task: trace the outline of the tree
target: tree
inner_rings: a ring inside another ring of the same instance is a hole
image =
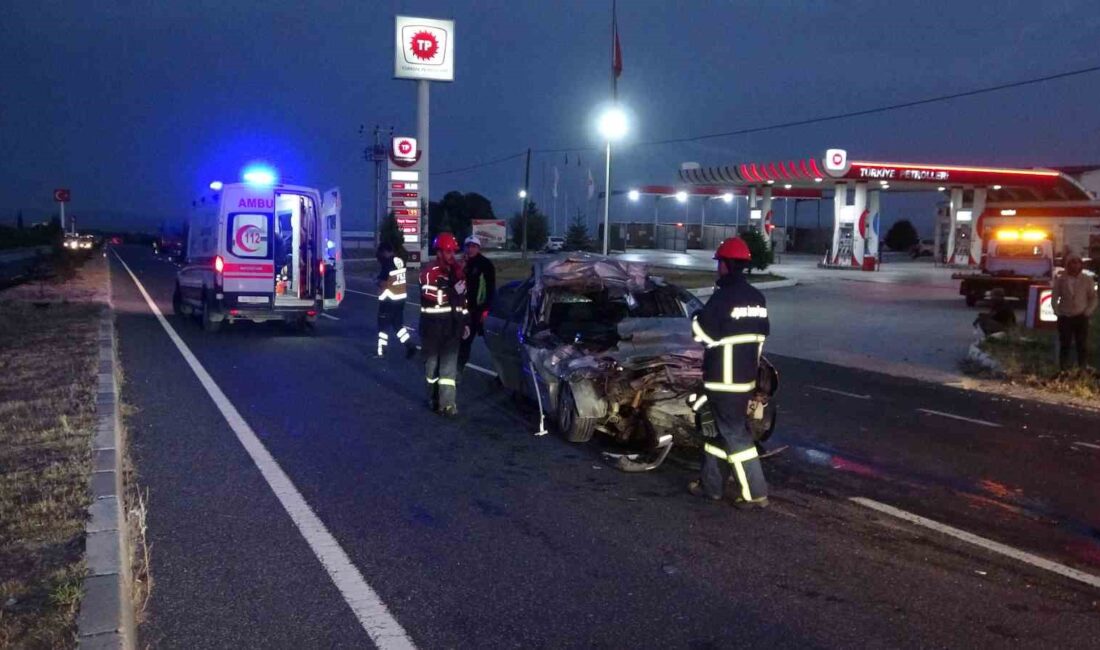
[[[587,228],[585,216],[578,210],[567,231],[564,245],[566,250],[589,251],[592,247],[592,243]]]
[[[533,201],[527,201],[527,250],[537,250],[544,247],[549,237],[548,221],[545,215],[538,211]],[[511,226],[513,239],[518,249],[523,247],[523,219],[521,213],[517,213],[512,217]]]
[[[907,251],[919,243],[919,234],[911,222],[907,219],[903,219],[894,223],[887,233],[884,239],[885,244],[893,251]]]
[[[380,228],[379,239],[380,243],[385,242],[389,243],[394,249],[396,255],[405,259],[409,256],[403,245],[404,241],[403,235],[397,225],[395,214],[391,210],[382,221]]]
[[[472,221],[476,219],[495,219],[491,202],[485,197],[474,192],[464,194],[458,191],[450,191],[445,194],[441,200],[430,204],[429,209],[429,234],[432,239],[441,232],[452,232],[458,239],[462,240],[472,232]]]
[[[760,231],[754,228],[750,228],[740,235],[742,239],[746,242],[750,251],[751,259],[748,269],[750,273],[754,269],[762,271],[766,269],[773,261],[774,257],[772,248],[768,241]]]

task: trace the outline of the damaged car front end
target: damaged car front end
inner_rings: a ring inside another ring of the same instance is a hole
[[[486,340],[501,381],[508,388],[532,397],[565,438],[576,443],[589,440],[597,431],[607,437],[613,450],[604,454],[621,469],[638,472],[657,467],[675,444],[696,445],[694,414],[684,398],[700,385],[703,349],[691,338],[689,316],[702,305],[691,293],[648,274],[646,265],[581,255],[576,255],[537,263],[529,280],[504,286],[486,323]]]

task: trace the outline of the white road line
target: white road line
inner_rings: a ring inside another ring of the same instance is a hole
[[[372,297],[377,297],[376,295],[348,288],[344,288],[347,293],[352,293]]]
[[[864,497],[850,497],[851,501],[868,508],[924,527],[1025,563],[1095,587],[1100,588],[1100,577],[1064,565],[973,534]]]
[[[319,315],[323,316],[321,317],[327,318],[331,320],[340,320],[339,318],[332,315],[325,313],[323,313]]]
[[[918,408],[917,411],[923,412],[929,414],[968,422],[989,427],[1000,428],[1002,425],[988,421],[970,418],[949,413],[928,409]]]
[[[865,394],[857,394],[821,386],[811,385],[807,385],[807,387],[816,390],[845,396],[863,400],[870,400],[872,396]]]
[[[1073,442],[1070,446],[1081,446],[1086,447],[1091,449],[1100,450],[1100,445],[1090,443],[1080,442]]]
[[[165,318],[142,284],[117,252],[116,257],[133,280],[151,310],[221,413],[316,556],[375,645],[385,649],[410,649],[416,647],[411,639],[339,545],[241,415]]]
[[[494,377],[498,376],[496,372],[480,366],[471,363],[467,363],[466,367],[489,376]]]

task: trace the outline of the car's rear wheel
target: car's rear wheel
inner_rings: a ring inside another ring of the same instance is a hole
[[[183,316],[183,307],[181,291],[179,285],[177,284],[174,290],[172,300],[173,313],[178,316]]]
[[[568,384],[563,384],[557,415],[557,422],[560,433],[570,442],[588,442],[595,432],[596,418],[582,417],[578,415],[574,396]]]

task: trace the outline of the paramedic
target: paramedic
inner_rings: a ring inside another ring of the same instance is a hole
[[[692,408],[713,418],[712,435],[705,443],[701,480],[692,482],[689,487],[690,493],[717,501],[722,499],[727,478],[732,472],[740,488],[733,504],[739,508],[761,508],[767,506],[767,485],[752,435],[746,426],[747,407],[756,385],[760,356],[770,328],[764,296],[747,281],[744,274],[751,257],[747,244],[738,236],[723,241],[715,253],[719,275],[715,292],[703,308],[691,317],[694,339],[705,346],[703,365],[704,390],[700,396],[693,396]]]
[[[466,300],[466,286],[463,267],[456,258],[458,243],[453,234],[444,232],[435,239],[436,259],[422,267],[420,275],[421,297],[420,335],[429,392],[429,406],[443,416],[457,416],[456,393],[457,363],[461,341],[468,334]]]
[[[484,336],[483,324],[491,307],[491,302],[496,289],[495,268],[491,260],[481,254],[481,240],[472,234],[464,241],[465,253],[465,262],[464,269],[467,285],[467,305],[469,313],[469,334],[462,339],[458,360],[459,374],[464,369],[470,357],[471,348],[475,339],[479,334]]]
[[[406,347],[406,358],[411,358],[415,353],[416,348],[412,342],[408,328],[404,325],[404,314],[406,303],[406,269],[403,259],[395,255],[394,247],[388,242],[381,242],[376,252],[380,268],[377,277],[379,294],[378,298],[377,321],[378,336],[376,358],[383,358],[391,335],[396,337],[399,342]]]

